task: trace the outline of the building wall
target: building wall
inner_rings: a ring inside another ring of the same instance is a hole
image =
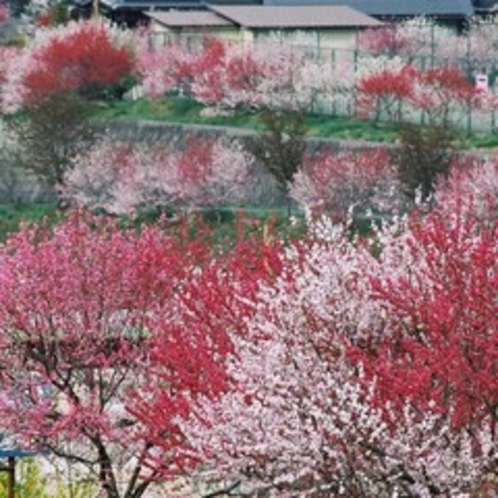
[[[154,41],[155,44],[160,44],[176,42],[183,40],[184,43],[189,39],[201,39],[207,36],[210,37],[214,37],[229,41],[239,41],[241,38],[241,31],[236,27],[189,27],[174,29],[167,27],[152,19],[150,26],[152,33],[151,37]]]
[[[164,40],[173,41],[180,38],[212,36],[227,40],[237,41],[247,43],[266,40],[276,42],[288,43],[298,46],[307,46],[319,49],[340,49],[355,50],[357,45],[357,37],[360,29],[356,28],[326,29],[288,29],[278,30],[239,28],[235,26],[231,27],[188,27],[176,29],[169,28],[152,19],[151,29],[159,42],[161,36],[156,33],[161,33]]]
[[[322,29],[300,29],[270,30],[252,30],[252,38],[258,40],[263,40],[268,39],[298,46],[303,46],[314,47],[318,50],[323,49],[347,49],[352,50],[356,49],[357,43],[357,37],[360,30],[356,28],[343,28],[339,29],[326,28]]]

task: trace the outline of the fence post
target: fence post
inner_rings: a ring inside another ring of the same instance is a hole
[[[334,48],[332,48],[331,51],[331,55],[330,60],[332,67],[332,72],[335,78],[337,71],[336,53]],[[337,104],[335,96],[336,95],[332,95],[332,103],[331,107],[332,113],[335,117],[337,114]]]
[[[7,498],[15,498],[15,471],[16,461],[14,456],[7,456],[7,465],[0,465],[0,472],[7,472]]]
[[[15,498],[15,466],[16,462],[14,457],[9,457],[8,460],[7,473],[8,471],[8,498]]]
[[[470,136],[472,132],[472,106],[469,100],[467,107],[467,122],[466,126],[467,130],[467,135]]]
[[[357,106],[356,98],[358,86],[357,80],[358,72],[358,50],[355,50],[354,53],[354,86],[353,93],[354,97],[353,98],[352,113],[353,117],[357,117],[357,110],[356,106]]]

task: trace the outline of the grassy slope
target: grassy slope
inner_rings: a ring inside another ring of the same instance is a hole
[[[210,117],[202,115],[203,105],[185,98],[171,97],[162,99],[153,101],[143,99],[132,101],[124,101],[102,105],[97,117],[101,119],[150,120],[180,123],[205,124],[229,126],[253,129],[261,129],[256,112],[247,111],[238,111]],[[318,115],[309,115],[306,121],[308,136],[343,139],[360,140],[387,143],[392,143],[396,141],[401,126],[396,123],[378,123],[342,117]],[[498,147],[498,135],[482,134],[475,134],[469,137],[460,136],[459,140],[460,146],[465,149]]]

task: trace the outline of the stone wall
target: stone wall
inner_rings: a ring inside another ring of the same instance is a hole
[[[132,122],[114,122],[109,131],[120,141],[136,141],[142,143],[163,143],[169,146],[174,143],[176,147],[182,148],[188,136],[194,135],[200,139],[213,140],[224,138],[228,140],[237,140],[244,144],[249,137],[255,136],[256,132],[250,130],[231,127],[204,125],[188,125],[164,123],[150,121]],[[256,207],[273,207],[285,205],[285,196],[275,179],[262,164],[257,164],[255,173],[257,177],[256,185],[250,196],[249,204]],[[308,153],[314,154],[326,148],[331,149],[371,148],[378,145],[370,143],[352,142],[336,140],[312,138],[308,140]]]
[[[16,162],[16,144],[8,139],[0,121],[0,204],[11,203],[42,202],[51,201],[55,199],[55,195],[53,191],[41,182],[36,179],[33,175],[19,167]]]

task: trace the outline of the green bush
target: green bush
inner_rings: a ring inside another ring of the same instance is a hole
[[[45,218],[54,223],[60,218],[62,214],[57,208],[56,204],[52,203],[40,204],[33,203],[31,204],[8,204],[0,205],[0,242],[4,242],[10,234],[18,231],[22,223],[31,223],[39,221]]]
[[[399,147],[393,154],[402,191],[409,201],[413,201],[418,195],[425,201],[434,193],[437,183],[440,178],[448,175],[456,149],[455,144],[455,134],[449,129],[438,127],[430,127],[424,128],[413,125],[407,125],[401,130]]]
[[[97,486],[94,481],[90,480],[81,479],[70,482],[59,473],[49,478],[43,472],[40,464],[35,457],[30,457],[21,459],[16,462],[16,480],[15,493],[17,498],[88,498],[96,495],[98,491]],[[0,473],[0,498],[8,498],[8,477],[6,473]]]

